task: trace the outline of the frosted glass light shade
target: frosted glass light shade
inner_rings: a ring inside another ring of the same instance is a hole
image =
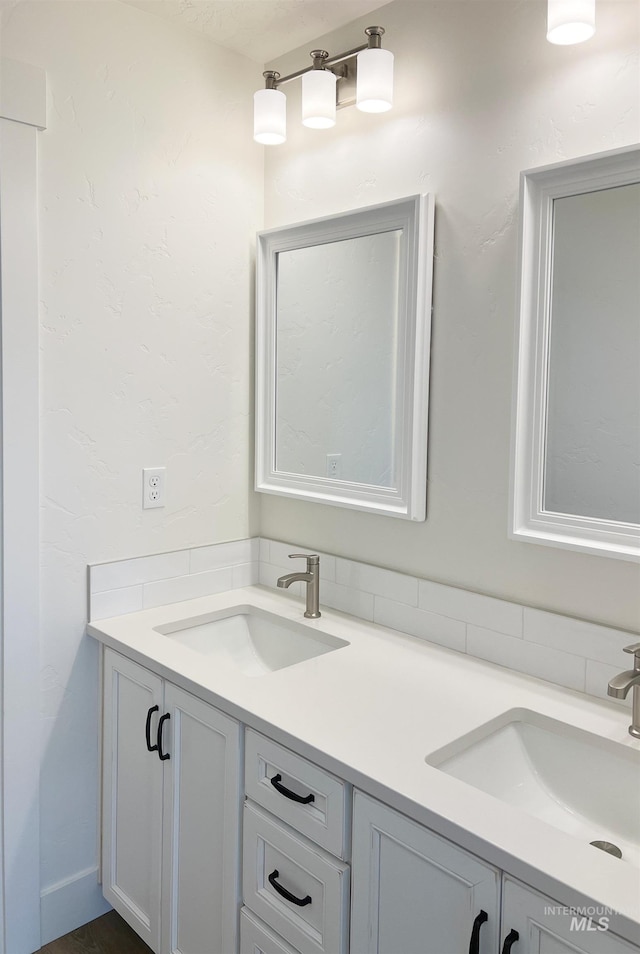
[[[383,112],[392,108],[393,98],[393,68],[394,60],[393,53],[384,49],[369,48],[357,54],[357,80],[356,103],[357,108],[366,112]]]
[[[335,125],[336,119],[336,75],[327,69],[314,69],[302,75],[302,121],[305,126],[313,128],[329,128]]]
[[[547,39],[552,43],[559,45],[568,45],[580,43],[590,38],[595,33],[595,0],[548,0],[548,14]]]
[[[254,140],[262,144],[269,145],[282,144],[286,139],[286,95],[280,91],[273,89],[260,89],[254,95]]]

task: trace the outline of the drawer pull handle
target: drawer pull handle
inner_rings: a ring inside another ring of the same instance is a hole
[[[303,804],[308,804],[314,801],[314,795],[310,793],[308,796],[301,796],[292,791],[281,784],[281,774],[277,774],[270,778],[271,784],[279,793],[293,801]]]
[[[480,929],[483,923],[485,923],[488,919],[487,913],[483,910],[481,910],[474,920],[469,947],[469,954],[479,954],[480,933]]]
[[[519,940],[519,932],[514,929],[512,929],[506,937],[503,946],[502,950],[502,954],[509,954],[513,945]]]
[[[170,759],[170,754],[163,752],[162,744],[163,728],[165,721],[170,720],[170,713],[165,713],[159,720],[157,735],[157,746],[156,746],[160,760],[166,760]]]
[[[276,892],[286,900],[298,906],[305,906],[313,902],[310,894],[301,899],[292,894],[276,881],[279,875],[279,870],[275,869],[268,876],[268,880]]]
[[[159,711],[159,706],[156,705],[149,708],[146,719],[146,727],[145,732],[147,748],[149,752],[157,751],[158,747],[157,744],[152,746],[150,735],[152,714],[157,711]]]

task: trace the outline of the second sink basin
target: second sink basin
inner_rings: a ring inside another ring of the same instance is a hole
[[[220,662],[227,662],[245,675],[258,676],[282,669],[348,645],[346,641],[320,631],[263,611],[257,611],[249,607],[236,607],[204,617],[194,617],[157,626],[155,631],[196,652]]]
[[[618,847],[623,860],[638,866],[640,862],[640,752],[529,710],[514,709],[428,756],[427,763],[587,843],[598,842]]]

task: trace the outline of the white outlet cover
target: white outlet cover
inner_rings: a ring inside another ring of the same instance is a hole
[[[165,467],[154,467],[152,468],[143,468],[143,494],[142,503],[143,509],[148,509],[161,508],[165,506]]]

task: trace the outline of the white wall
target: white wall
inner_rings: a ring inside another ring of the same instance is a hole
[[[266,150],[265,227],[274,227],[418,192],[436,194],[436,245],[430,403],[428,515],[423,525],[264,495],[261,500],[261,534],[523,603],[631,629],[640,627],[640,574],[637,566],[620,561],[508,540],[508,486],[512,376],[517,287],[518,179],[522,169],[625,145],[640,139],[640,93],[638,85],[638,7],[634,0],[597,3],[597,36],[579,47],[554,47],[545,38],[546,2],[523,2],[411,2],[399,1],[270,65],[284,74],[301,66],[314,46],[337,52],[362,43],[364,27],[375,21],[386,27],[385,45],[396,54],[395,109],[381,117],[343,109],[333,131],[308,130],[299,123],[298,84],[288,85],[288,143]]]
[[[41,446],[42,568],[41,699],[44,726],[41,798],[43,890],[95,867],[97,855],[97,649],[86,636],[86,564],[250,536],[253,522],[249,498],[251,475],[251,346],[253,233],[262,225],[262,149],[251,141],[251,96],[260,81],[261,68],[199,36],[113,0],[22,2],[5,13],[2,54],[45,68],[48,80],[48,128],[40,137]],[[141,467],[167,466],[167,507],[163,510],[141,511]]]

